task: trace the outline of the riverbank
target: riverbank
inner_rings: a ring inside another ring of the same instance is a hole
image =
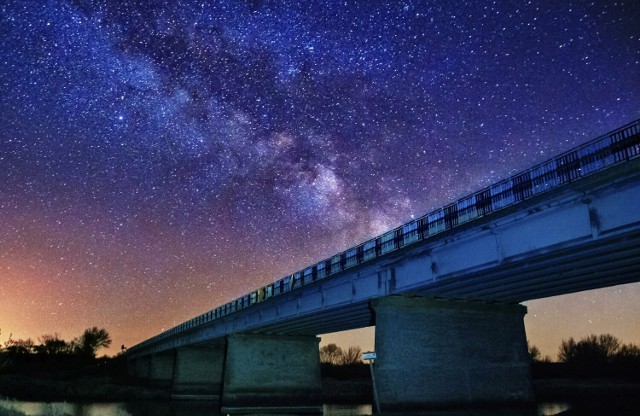
[[[533,381],[534,392],[537,400],[542,401],[556,401],[575,400],[582,401],[606,399],[615,400],[613,399],[636,400],[640,403],[640,383],[616,379],[581,379],[559,378],[557,379],[541,379]]]
[[[12,374],[0,374],[0,396],[23,400],[50,401],[107,401],[154,400],[170,400],[171,396],[169,389],[155,388],[139,384],[132,384],[125,379],[106,376],[87,376],[63,379],[43,376],[28,376]],[[614,379],[581,379],[556,378],[534,380],[533,385],[537,401],[556,401],[600,399],[632,399],[640,398],[640,383]],[[371,379],[350,379],[342,380],[323,377],[323,402],[328,403],[370,403],[373,401]]]
[[[614,379],[581,379],[560,378],[556,379],[542,379],[533,381],[534,393],[537,401],[582,401],[606,399],[623,399],[627,401],[637,399],[640,403],[640,383]],[[373,400],[372,393],[372,386],[370,380],[366,379],[345,380],[323,379],[323,396],[326,402],[347,403],[369,403]]]

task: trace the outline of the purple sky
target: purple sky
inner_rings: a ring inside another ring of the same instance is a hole
[[[278,1],[164,2],[90,0],[6,1],[0,8],[0,342],[57,332],[67,340],[94,324],[110,330],[116,344],[131,345],[172,326],[448,202],[640,117],[640,6],[639,2],[512,1],[506,2],[376,1]],[[531,303],[526,325],[531,340],[553,355],[562,338],[609,331],[627,341],[640,341],[639,285],[632,285]],[[371,330],[341,338],[345,343],[371,343]]]

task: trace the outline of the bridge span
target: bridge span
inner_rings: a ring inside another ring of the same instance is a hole
[[[128,349],[129,374],[171,387],[176,397],[218,396],[228,413],[243,407],[268,407],[284,403],[316,411],[321,399],[317,334],[375,325],[376,362],[374,368],[382,409],[418,408],[476,402],[529,401],[532,397],[523,317],[527,310],[518,303],[527,300],[640,281],[640,119],[433,212],[210,311]]]

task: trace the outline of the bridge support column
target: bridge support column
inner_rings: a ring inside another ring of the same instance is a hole
[[[149,356],[143,356],[128,360],[127,367],[128,376],[140,379],[148,379],[149,376],[150,358]]]
[[[208,348],[200,347],[188,347],[177,349],[175,353],[175,360],[173,370],[172,398],[180,399],[204,399],[219,400],[221,395],[224,368],[225,348],[223,347]]]
[[[127,358],[127,373],[128,377],[132,378],[136,378],[137,376],[137,370],[136,368],[137,364],[137,360],[134,358]]]
[[[392,296],[376,300],[371,303],[376,315],[375,343],[377,356],[374,367],[375,377],[380,405],[383,411],[394,410],[457,406],[472,404],[525,403],[533,400],[529,363],[523,319],[527,307],[515,304],[482,303],[428,298]]]
[[[233,334],[227,338],[227,354],[222,405],[222,413],[242,413],[251,410],[259,411],[264,410],[301,413],[309,412],[322,413],[322,390],[318,345],[320,339],[316,337],[249,334]]]
[[[173,380],[173,373],[175,357],[175,351],[172,350],[167,352],[159,353],[151,355],[149,369],[149,381],[150,385],[160,387],[171,387]]]

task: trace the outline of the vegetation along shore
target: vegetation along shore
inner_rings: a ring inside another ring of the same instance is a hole
[[[112,356],[96,357],[97,350],[110,346],[111,340],[107,331],[95,327],[86,330],[81,336],[68,343],[55,335],[44,335],[37,344],[30,340],[9,340],[0,347],[0,397],[39,401],[117,401],[140,400],[170,400],[171,394],[169,389],[149,386],[144,380],[130,379],[126,374],[126,360],[122,353]],[[640,397],[640,347],[632,344],[622,344],[616,337],[607,334],[598,336],[593,335],[579,340],[570,339],[562,342],[556,362],[549,357],[542,357],[535,346],[530,346],[534,390],[538,401],[617,399],[633,400]],[[344,350],[332,343],[320,349],[324,401],[338,403],[371,403],[373,391],[369,365],[362,362],[360,348],[354,347]]]

